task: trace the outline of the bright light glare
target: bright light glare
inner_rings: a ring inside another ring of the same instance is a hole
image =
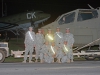
[[[51,49],[54,54],[55,54],[55,53],[52,46],[51,45]]]
[[[50,38],[49,39],[53,40],[53,38],[49,35],[48,34],[46,35]]]
[[[67,52],[68,50],[64,44],[64,47]]]

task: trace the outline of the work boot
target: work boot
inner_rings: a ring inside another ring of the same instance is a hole
[[[60,59],[58,59],[58,63],[61,63]]]
[[[26,61],[21,62],[24,63],[26,63]]]
[[[33,63],[33,61],[29,61],[29,63]]]
[[[54,63],[54,60],[51,62]]]
[[[43,60],[41,60],[40,63],[43,63]]]
[[[35,62],[38,62],[37,58]]]
[[[74,62],[72,58],[70,62]]]
[[[70,60],[68,60],[67,63],[70,63]]]

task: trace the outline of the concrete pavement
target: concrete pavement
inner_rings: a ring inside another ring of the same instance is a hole
[[[76,61],[74,62],[69,64],[65,63],[60,64],[56,63],[50,64],[46,63],[40,64],[42,63],[19,63],[21,62],[17,63],[0,63],[0,75],[100,75],[100,61]]]

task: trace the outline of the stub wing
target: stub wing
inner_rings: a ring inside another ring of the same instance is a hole
[[[4,22],[0,22],[0,31],[9,30],[14,27],[19,26],[16,24],[8,23]]]

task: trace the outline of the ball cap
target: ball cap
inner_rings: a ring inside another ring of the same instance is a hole
[[[71,28],[66,28],[66,30],[69,30]]]
[[[57,27],[58,30],[60,27]]]
[[[51,31],[51,29],[48,29],[48,31]]]
[[[30,25],[29,29],[32,28],[33,29],[32,25],[31,27]]]
[[[38,29],[38,31],[41,31],[41,29]]]

